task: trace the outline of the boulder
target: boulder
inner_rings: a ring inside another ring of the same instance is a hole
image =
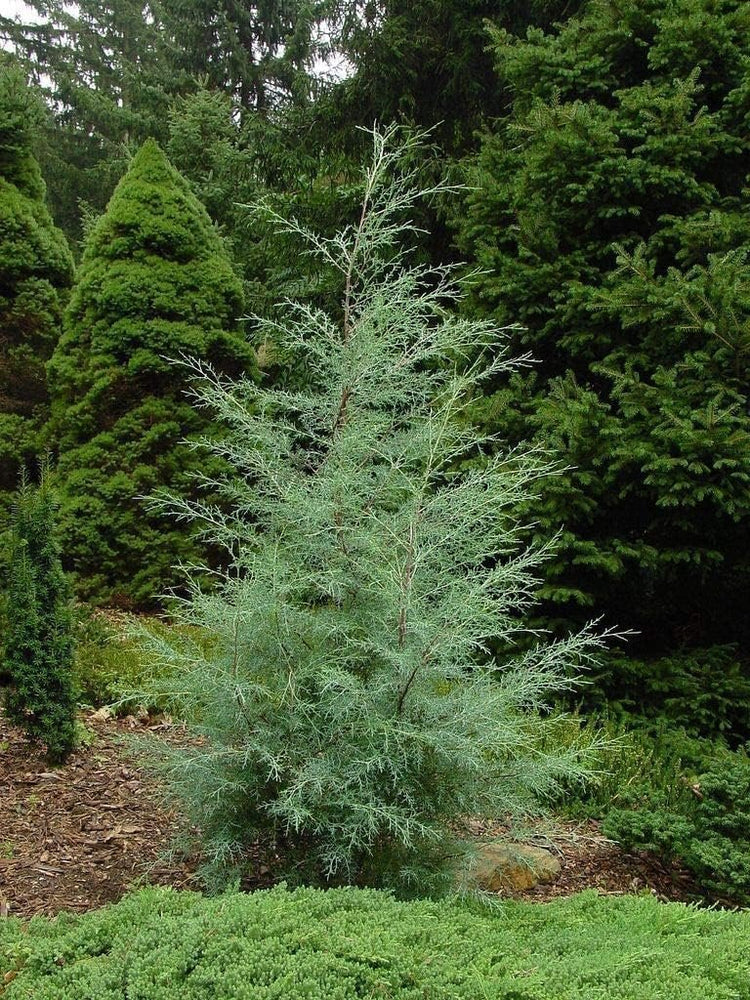
[[[518,892],[532,888],[538,884],[554,882],[561,873],[561,863],[550,851],[528,845],[490,843],[479,846],[472,872],[472,880],[479,889],[490,892],[509,893]]]

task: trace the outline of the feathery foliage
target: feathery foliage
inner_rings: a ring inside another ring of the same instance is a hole
[[[574,673],[603,641],[589,630],[502,664],[486,660],[489,637],[511,642],[522,629],[518,616],[530,603],[535,569],[547,551],[521,549],[516,508],[551,465],[537,455],[499,454],[466,476],[455,471],[461,457],[478,443],[458,418],[469,390],[517,366],[497,353],[491,362],[466,363],[478,346],[495,347],[502,334],[489,325],[456,319],[448,308],[459,294],[450,275],[408,263],[398,242],[412,231],[407,214],[417,198],[411,171],[398,168],[418,145],[415,136],[396,143],[394,129],[376,132],[359,223],[328,240],[303,230],[312,254],[340,272],[346,290],[339,321],[309,306],[291,305],[278,335],[291,354],[306,358],[310,382],[300,391],[266,388],[249,381],[226,381],[201,362],[188,363],[198,402],[216,412],[229,431],[220,443],[205,443],[232,465],[232,476],[210,487],[225,490],[232,511],[163,497],[162,509],[202,520],[206,535],[231,553],[231,566],[207,592],[194,581],[191,596],[176,608],[177,619],[212,636],[211,651],[154,637],[154,654],[176,714],[204,739],[190,749],[153,746],[154,759],[200,834],[205,855],[220,874],[242,869],[252,843],[281,854],[289,877],[395,885],[401,891],[436,887],[445,870],[457,865],[454,825],[467,815],[522,814],[562,779],[581,773],[580,748],[542,750],[540,707],[553,692],[575,683]]]

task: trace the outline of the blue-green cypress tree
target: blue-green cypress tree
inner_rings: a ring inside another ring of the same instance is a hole
[[[196,516],[213,538],[226,545],[232,562],[208,591],[194,577],[189,596],[174,611],[188,629],[152,639],[162,691],[201,741],[186,747],[153,746],[160,769],[202,844],[204,860],[222,875],[246,871],[262,850],[277,858],[290,878],[386,884],[408,893],[450,887],[467,846],[456,835],[463,817],[522,815],[565,779],[581,774],[581,748],[551,746],[542,706],[551,693],[575,683],[576,669],[600,644],[589,632],[537,647],[511,662],[491,662],[485,654],[492,639],[512,641],[525,631],[520,617],[534,585],[533,569],[546,553],[519,545],[522,526],[515,511],[549,467],[534,456],[498,455],[482,469],[461,476],[460,459],[480,443],[460,418],[469,391],[515,365],[502,357],[466,364],[478,346],[498,346],[499,333],[489,324],[462,322],[444,308],[458,294],[449,269],[437,272],[406,260],[414,202],[416,139],[397,145],[392,131],[376,134],[358,224],[326,239],[289,222],[321,264],[338,269],[345,292],[334,314],[303,304],[288,307],[275,332],[290,356],[304,359],[309,378],[298,390],[221,378],[204,365],[194,365],[200,400],[215,409],[228,431],[218,450],[228,460],[225,510],[164,498],[165,509],[178,517]]]

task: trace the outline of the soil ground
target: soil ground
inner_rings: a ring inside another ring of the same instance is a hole
[[[124,733],[153,731],[172,741],[186,738],[181,728],[164,721],[130,717],[116,720],[94,712],[81,718],[91,735],[90,744],[80,749],[62,767],[50,768],[40,750],[29,746],[19,729],[11,727],[0,711],[0,916],[53,915],[61,911],[81,912],[118,899],[131,888],[149,883],[199,889],[192,860],[170,856],[170,842],[176,828],[176,817],[161,803],[158,788],[127,753],[121,738]],[[683,871],[666,867],[648,854],[627,854],[601,835],[596,822],[563,822],[533,831],[527,839],[556,853],[563,867],[557,882],[527,890],[519,897],[540,902],[593,887],[605,895],[648,891],[665,900],[691,899],[691,884]]]

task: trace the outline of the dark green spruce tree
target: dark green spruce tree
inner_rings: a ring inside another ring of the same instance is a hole
[[[475,132],[487,118],[500,114],[508,105],[508,96],[493,67],[486,24],[487,18],[520,35],[530,26],[548,26],[554,21],[571,16],[580,5],[580,0],[470,0],[459,4],[444,0],[386,0],[376,5],[341,5],[340,44],[355,68],[351,76],[336,88],[333,101],[350,129],[352,123],[369,125],[373,120],[395,121],[400,119],[433,130],[433,136],[448,155],[455,155],[476,145]]]
[[[541,534],[565,524],[557,557],[547,565],[543,594],[548,619],[581,620],[596,606],[617,622],[641,631],[629,649],[651,666],[622,665],[606,682],[610,695],[627,701],[665,703],[681,689],[709,728],[717,723],[718,701],[748,668],[740,653],[750,638],[746,611],[750,590],[750,432],[748,385],[750,354],[750,216],[748,212],[750,8],[742,2],[627,0],[622,5],[593,4],[556,34],[533,31],[523,40],[496,32],[497,62],[501,79],[515,97],[514,110],[487,138],[471,174],[472,191],[460,228],[463,247],[483,271],[474,286],[474,309],[501,322],[519,322],[514,344],[539,359],[539,364],[475,405],[479,424],[510,439],[552,446],[570,467],[562,478],[550,481],[533,513]],[[682,659],[689,678],[674,665]]]
[[[7,613],[6,649],[3,667],[11,682],[5,701],[6,712],[10,720],[23,728],[31,739],[45,744],[49,760],[56,763],[65,759],[75,744],[75,708],[72,677],[73,652],[72,621],[69,590],[62,568],[55,536],[55,505],[47,474],[44,470],[38,487],[24,480],[18,491],[13,520],[12,556]]]
[[[399,122],[414,128],[430,130],[431,146],[423,150],[422,184],[429,186],[453,170],[453,160],[477,148],[479,131],[485,123],[506,112],[510,102],[507,90],[494,71],[487,24],[489,18],[511,31],[524,33],[529,26],[544,25],[573,15],[581,0],[465,0],[461,4],[446,0],[385,0],[377,4],[340,4],[337,25],[338,44],[350,61],[352,73],[322,94],[316,104],[320,130],[326,137],[326,143],[345,150],[352,159],[361,163],[364,151],[361,127],[370,128],[375,123]],[[423,255],[436,265],[457,259],[452,237],[439,201],[421,206],[422,217],[415,220],[422,231],[417,237]]]
[[[186,355],[208,362],[219,371],[236,376],[254,368],[253,354],[237,326],[243,292],[222,243],[204,209],[154,141],[148,141],[139,151],[89,238],[65,320],[65,331],[50,364],[53,438],[58,450],[63,548],[81,596],[101,602],[139,605],[150,602],[173,578],[173,567],[179,560],[197,558],[201,550],[183,527],[148,513],[139,498],[163,487],[184,495],[195,489],[195,474],[211,475],[211,466],[182,440],[206,432],[207,422],[187,403],[186,382],[166,360]]]
[[[40,451],[39,434],[46,417],[48,400],[45,367],[62,329],[61,292],[71,284],[73,269],[72,257],[63,234],[55,227],[45,203],[45,188],[33,150],[36,130],[41,127],[43,109],[19,70],[8,63],[0,63],[0,509],[6,514],[22,468]]]

